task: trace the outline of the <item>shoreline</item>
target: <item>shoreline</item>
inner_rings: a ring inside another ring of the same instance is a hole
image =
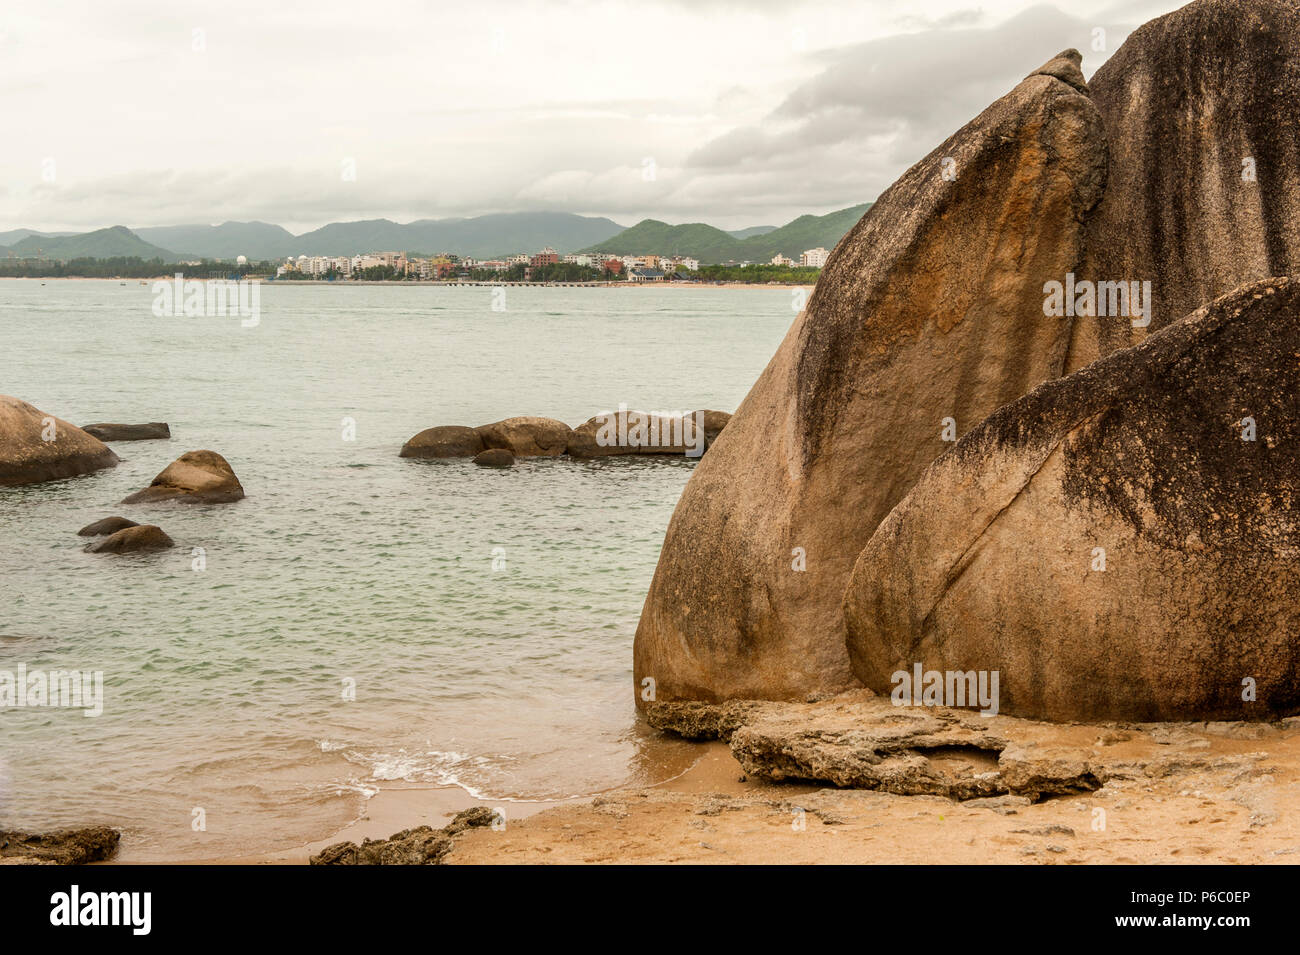
[[[476,806],[505,809],[505,827],[474,829],[460,834],[443,864],[775,864],[1207,864],[1293,864],[1300,849],[1300,760],[1300,719],[1262,723],[1059,724],[995,717],[997,729],[1014,735],[1046,765],[1059,767],[1085,759],[1109,765],[1105,781],[1092,790],[1059,792],[1036,800],[1019,795],[960,800],[930,793],[900,794],[879,789],[837,788],[822,782],[777,781],[748,774],[725,741],[696,742],[688,767],[663,781],[562,800],[517,802],[477,799],[458,786],[383,790],[367,803],[365,816],[331,836],[285,851],[185,861],[176,864],[301,865],[329,845],[385,838],[417,826],[443,827],[456,812]],[[964,753],[944,753],[936,758],[949,765],[970,758]]]
[[[421,288],[610,288],[741,289],[759,288],[776,289],[803,289],[811,291],[816,284],[761,282],[748,283],[734,282],[603,282],[593,283],[571,282],[474,282],[452,283],[367,280],[331,282],[317,281],[257,279],[264,286],[326,287],[373,286],[389,286]],[[81,276],[34,277],[30,276],[0,276],[0,281],[46,282],[95,282],[142,283],[149,284],[162,281],[175,282],[175,274],[169,274],[145,278],[134,277],[128,278]],[[198,278],[186,278],[185,281],[231,281],[226,279]]]

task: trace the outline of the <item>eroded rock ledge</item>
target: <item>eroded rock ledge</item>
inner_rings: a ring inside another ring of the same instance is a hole
[[[120,831],[107,827],[88,827],[79,829],[64,829],[42,834],[0,830],[0,864],[78,865],[105,860],[115,853],[120,839]]]
[[[1213,768],[1212,760],[1182,747],[1168,748],[1173,741],[1191,739],[1195,730],[1250,740],[1300,723],[1300,718],[1275,724],[1236,723],[1060,725],[1000,716],[984,717],[973,711],[936,707],[895,706],[889,699],[862,689],[807,703],[755,701],[650,703],[645,714],[651,726],[694,740],[718,739],[729,743],[732,754],[747,773],[764,779],[827,783],[836,787],[875,790],[900,795],[934,795],[962,801],[1007,796],[1025,797],[1031,803],[1047,797],[1096,791],[1112,780],[1167,776],[1171,773]]]
[[[330,846],[310,858],[310,865],[437,865],[442,863],[454,846],[454,837],[469,829],[490,826],[494,818],[494,811],[488,807],[478,806],[459,812],[445,828],[437,829],[426,825],[402,831],[384,840],[364,840],[359,846],[352,842],[341,842]]]

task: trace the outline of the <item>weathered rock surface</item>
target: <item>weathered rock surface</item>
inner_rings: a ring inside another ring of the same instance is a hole
[[[515,456],[556,456],[564,453],[570,440],[571,430],[568,425],[555,419],[535,416],[516,416],[476,428],[485,448],[510,450]]]
[[[499,448],[484,450],[473,457],[472,463],[480,467],[499,468],[506,468],[513,467],[516,462],[515,455],[508,450]]]
[[[1247,771],[1263,757],[1257,754],[1216,755],[1208,752],[1205,723],[1139,725],[1124,734],[1124,741],[1107,743],[1098,735],[1106,727],[1081,725],[1067,727],[1000,715],[984,716],[970,710],[925,706],[899,706],[866,690],[855,690],[810,703],[735,700],[719,704],[692,702],[650,703],[645,714],[652,726],[695,740],[724,740],[748,776],[774,781],[827,783],[840,788],[865,789],[910,796],[940,796],[1001,809],[1008,804],[991,800],[1011,796],[1033,803],[1045,797],[1089,792],[1131,780],[1147,780],[1200,772]],[[1265,737],[1276,740],[1287,724],[1257,724]]]
[[[84,426],[83,430],[102,441],[124,441],[166,439],[171,437],[168,423],[154,422],[142,424],[97,423]]]
[[[100,541],[87,545],[85,551],[92,553],[111,553],[116,554],[167,549],[175,546],[173,541],[158,525],[134,525],[115,531]]]
[[[1055,720],[1263,720],[1300,711],[1300,421],[1300,282],[1283,278],[1245,286],[1127,350],[1112,354],[999,410],[936,462],[878,529],[859,557],[845,596],[848,644],[856,674],[870,688],[885,692],[896,670],[999,671],[1001,712]]]
[[[332,845],[310,859],[310,865],[440,865],[454,846],[454,837],[467,829],[491,826],[495,815],[490,808],[479,806],[459,812],[448,826],[440,829],[424,826],[402,831],[385,840],[365,840],[359,846],[352,842],[343,842]]]
[[[454,425],[433,427],[420,432],[407,441],[401,449],[399,457],[434,459],[466,457],[472,457],[484,450],[483,440],[474,428]]]
[[[110,535],[122,529],[138,526],[137,522],[118,516],[111,516],[89,524],[78,531],[78,536],[99,536]]]
[[[125,498],[121,503],[135,503],[171,500],[194,503],[226,503],[240,500],[245,496],[243,488],[228,462],[218,453],[208,450],[186,452],[169,465],[152,481],[150,486]]]
[[[880,521],[942,449],[946,418],[959,432],[1063,370],[1073,331],[1070,319],[1043,319],[1044,284],[1073,270],[1082,258],[1083,218],[1102,196],[1107,142],[1096,108],[1077,87],[1078,54],[1071,50],[1032,75],[906,173],[877,202],[835,249],[809,302],[719,441],[697,466],[674,513],[637,632],[634,655],[635,684],[654,678],[659,699],[791,698],[855,685],[845,647],[840,602],[853,562]]]
[[[631,455],[665,454],[698,457],[705,452],[707,441],[707,428],[698,427],[693,416],[675,417],[636,411],[621,411],[596,415],[570,432],[567,451],[570,456],[585,458]]]
[[[101,861],[108,858],[116,851],[120,838],[119,831],[106,827],[88,827],[79,829],[66,829],[40,834],[0,830],[0,859],[10,863],[78,865]]]
[[[1088,262],[1082,270],[1090,279],[1114,281],[1152,280],[1155,309],[1147,333],[1152,333],[1244,283],[1300,271],[1300,126],[1283,118],[1300,115],[1300,8],[1293,0],[1200,0],[1139,27],[1095,74],[1090,83],[1093,101],[1102,116],[1110,149],[1108,180],[1103,200],[1088,223]],[[1073,341],[1068,371],[1073,371],[1102,355],[1088,340]],[[1111,334],[1110,348],[1125,343],[1123,324],[1103,319],[1101,332]]]
[[[24,485],[72,477],[115,466],[120,460],[116,454],[99,440],[74,425],[39,410],[29,404],[11,396],[0,395],[0,486]]]

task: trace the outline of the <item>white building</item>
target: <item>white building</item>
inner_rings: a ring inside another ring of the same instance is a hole
[[[779,253],[771,259],[770,265],[779,266],[784,266],[788,267],[794,265],[794,260]],[[803,257],[801,255],[801,263]],[[808,253],[804,253],[806,256]]]
[[[830,253],[825,248],[820,247],[813,249],[804,251],[800,257],[800,266],[824,267]]]

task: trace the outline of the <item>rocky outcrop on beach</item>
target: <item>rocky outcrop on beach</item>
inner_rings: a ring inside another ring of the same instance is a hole
[[[537,456],[557,456],[563,454],[568,446],[571,430],[568,425],[555,419],[535,416],[517,416],[475,428],[486,449],[506,449],[518,457]]]
[[[696,468],[672,518],[636,636],[634,668],[638,688],[653,679],[658,699],[784,698],[853,686],[839,604],[852,563],[877,525],[948,442],[1002,405],[1061,373],[1073,330],[1069,319],[1042,320],[1044,283],[1074,269],[1082,257],[1083,220],[1103,194],[1107,151],[1100,117],[1087,94],[1072,50],[1037,71],[921,161],[888,190],[834,251],[807,306],[717,443]]]
[[[449,425],[430,428],[420,432],[407,441],[401,449],[399,456],[405,458],[436,459],[466,457],[473,457],[484,450],[483,440],[473,427]]]
[[[0,830],[0,864],[32,864],[79,865],[106,860],[116,852],[121,833],[109,827],[89,827],[78,829],[64,829],[42,834]]]
[[[24,485],[68,478],[115,466],[121,459],[102,442],[74,425],[44,412],[14,397],[0,395],[0,486]]]
[[[491,826],[496,817],[492,809],[480,806],[459,812],[447,826],[439,829],[423,826],[398,832],[386,840],[365,840],[359,845],[352,842],[342,842],[330,846],[310,858],[310,865],[440,865],[454,846],[456,836],[470,829]]]
[[[1243,287],[1130,348],[1041,387],[991,416],[934,465],[881,525],[858,559],[845,596],[848,644],[855,672],[868,687],[886,693],[893,673],[923,662],[925,669],[999,671],[1002,712],[1056,720],[1270,719],[1300,709],[1300,417],[1300,281],[1279,278]]]
[[[509,468],[514,466],[516,462],[516,456],[510,451],[503,448],[494,448],[480,452],[473,457],[472,463],[477,466],[489,468]]]
[[[928,707],[915,720],[910,709],[858,692],[814,703],[747,702],[751,714],[724,737],[731,744],[701,743],[691,769],[662,786],[617,790],[514,820],[504,830],[465,832],[443,864],[705,863],[858,864],[977,864],[1284,863],[1295,857],[1300,830],[1296,806],[1300,785],[1300,718],[1271,723],[1234,722],[1055,724]],[[645,714],[653,721],[724,725],[734,719],[745,700],[722,704],[684,703],[651,705]],[[838,788],[825,777],[841,775],[876,788]],[[994,748],[966,745],[972,738]],[[933,745],[946,738],[960,745]]]
[[[110,535],[125,528],[138,526],[137,522],[118,516],[111,516],[94,522],[81,528],[78,532],[78,536],[88,537]]]
[[[163,501],[175,501],[193,503],[227,503],[240,500],[245,496],[243,488],[228,462],[218,453],[208,450],[186,452],[156,476],[148,487],[125,498],[121,503],[141,503]]]
[[[154,423],[136,424],[98,423],[83,426],[83,430],[105,442],[167,439],[171,437],[168,423],[155,422]]]
[[[1265,708],[1242,698],[1242,681],[1268,669],[1269,707],[1298,707],[1284,603],[1297,593],[1294,576],[1266,577],[1239,600],[1217,601],[1229,585],[1206,580],[1216,553],[1280,566],[1290,553],[1289,484],[1278,471],[1262,474],[1236,502],[1217,498],[1204,483],[1238,468],[1204,443],[1229,436],[1232,422],[1282,412],[1276,403],[1297,389],[1269,344],[1255,343],[1273,361],[1266,386],[1229,390],[1213,375],[1246,375],[1245,356],[1195,368],[1200,426],[1169,417],[1156,441],[1130,429],[1107,446],[1124,468],[1108,490],[1137,533],[1165,535],[1161,559],[1190,555],[1165,584],[1130,559],[1122,573],[1080,578],[1065,552],[1109,543],[1069,535],[1109,532],[1110,525],[1063,518],[1059,504],[1025,494],[984,538],[968,513],[955,518],[971,554],[944,551],[938,517],[918,514],[943,492],[929,478],[892,550],[867,544],[934,459],[996,411],[1046,382],[1091,366],[1244,283],[1296,272],[1300,265],[1300,129],[1279,119],[1300,107],[1300,6],[1292,0],[1201,0],[1141,28],[1087,84],[1075,50],[1059,54],[905,174],[880,199],[833,252],[809,303],[727,429],[728,438],[696,468],[673,516],[637,632],[633,667],[639,707],[653,700],[789,699],[884,679],[921,628],[963,629],[966,667],[1015,666],[1002,685],[1024,711],[1072,719],[1087,714],[1245,715]],[[1081,674],[1104,647],[1116,650],[1089,690],[1061,685],[1062,673]],[[1259,545],[1223,544],[1225,526],[1269,526]],[[881,617],[847,631],[842,609],[854,566],[853,607]],[[1137,600],[1124,613],[1096,590],[1121,587]],[[1108,629],[1105,639],[1065,652],[1068,636]],[[980,488],[961,491],[998,497],[991,470],[979,469]],[[1003,575],[987,565],[995,552],[1017,552]],[[1212,469],[1205,476],[1181,475],[1177,465],[1195,459]],[[1210,526],[1199,526],[1205,510],[1184,492],[1220,506]],[[1163,640],[1166,669],[1142,668]],[[931,531],[924,546],[902,539],[923,526]],[[1226,609],[1262,601],[1239,621]],[[1012,659],[1003,632],[1024,643]],[[1279,441],[1290,426],[1264,424]],[[1028,620],[1047,628],[1032,643]],[[1040,534],[1062,552],[1041,553]],[[996,645],[1001,651],[976,662],[980,649]],[[1123,419],[1118,399],[1103,412]],[[933,558],[956,579],[942,580]],[[1032,486],[1051,486],[1047,471]]]
[[[944,707],[895,705],[889,697],[858,689],[810,703],[756,701],[651,703],[645,711],[650,725],[693,740],[722,739],[746,774],[777,782],[810,782],[910,796],[931,795],[962,801],[1022,796],[1027,805],[1045,797],[1092,792],[1114,781],[1214,768],[1223,762],[1202,752],[1198,734],[1257,739],[1300,728],[1300,720],[1290,718],[1249,734],[1236,733],[1239,723],[1120,724],[1076,725],[1063,729],[1053,724]],[[700,732],[707,725],[717,729],[712,735]],[[1173,743],[1191,743],[1189,752]]]
[[[1141,26],[1097,71],[1090,83],[1091,97],[1103,119],[1109,150],[1108,176],[1104,198],[1088,221],[1088,261],[1082,270],[1096,280],[1151,280],[1154,308],[1146,333],[1152,333],[1244,283],[1300,271],[1300,126],[1280,118],[1300,115],[1300,6],[1292,0],[1200,0]],[[1072,348],[1070,371],[1100,356],[1081,341]]]
[[[90,553],[107,553],[118,554],[168,549],[175,546],[174,542],[158,525],[134,525],[115,531],[100,541],[87,545],[85,550]]]

